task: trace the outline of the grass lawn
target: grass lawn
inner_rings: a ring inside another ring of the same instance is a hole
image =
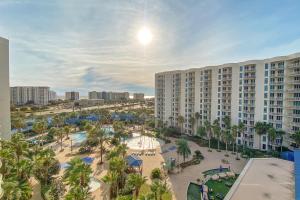
[[[230,186],[226,186],[225,183],[227,182],[231,183],[232,186],[236,179],[237,178],[230,178],[228,179],[220,179],[223,181],[219,182],[217,179],[217,181],[211,180],[207,181],[205,185],[207,185],[209,189],[213,189],[213,192],[210,192],[209,195],[213,195],[214,197],[217,193],[221,193],[224,198],[230,189]]]
[[[188,187],[187,196],[187,200],[200,200],[201,198],[201,196],[200,185],[194,183],[190,183]]]
[[[219,173],[220,173],[220,169],[218,168],[214,169],[211,169],[204,172],[202,173],[205,175],[213,175]],[[227,172],[230,170],[227,168],[222,168],[222,172]]]
[[[140,192],[139,196],[144,195],[145,195],[151,192],[151,190],[150,185],[146,184],[143,184],[140,190]],[[169,192],[167,193],[162,196],[162,200],[172,200],[172,194]]]

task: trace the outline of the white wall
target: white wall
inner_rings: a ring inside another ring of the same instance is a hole
[[[11,134],[10,110],[10,98],[9,77],[9,41],[3,38],[0,38],[0,138],[7,139],[9,139]]]

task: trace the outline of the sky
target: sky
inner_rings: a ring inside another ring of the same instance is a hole
[[[300,52],[300,0],[146,0],[0,0],[0,37],[4,37],[10,40],[10,78],[11,86],[38,85],[49,86],[61,96],[66,91],[75,90],[86,96],[88,91],[118,91],[143,92],[147,95],[154,95],[154,76],[156,72],[220,64],[230,62],[237,62],[252,59],[258,59]],[[153,34],[153,41],[145,47],[137,41],[137,33],[145,25]]]

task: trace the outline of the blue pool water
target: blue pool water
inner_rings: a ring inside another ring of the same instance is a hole
[[[70,136],[73,142],[76,143],[81,143],[85,141],[86,141],[87,137],[86,132],[84,131],[80,132],[78,132],[73,134]]]
[[[77,132],[73,134],[70,135],[71,138],[74,144],[79,144],[87,140],[87,136],[86,131],[80,131],[82,132]],[[112,133],[114,132],[113,127],[109,126],[101,128],[107,133],[107,134]]]

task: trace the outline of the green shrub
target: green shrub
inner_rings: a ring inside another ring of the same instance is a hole
[[[158,168],[154,168],[151,172],[151,179],[162,179],[162,173],[160,169]]]

